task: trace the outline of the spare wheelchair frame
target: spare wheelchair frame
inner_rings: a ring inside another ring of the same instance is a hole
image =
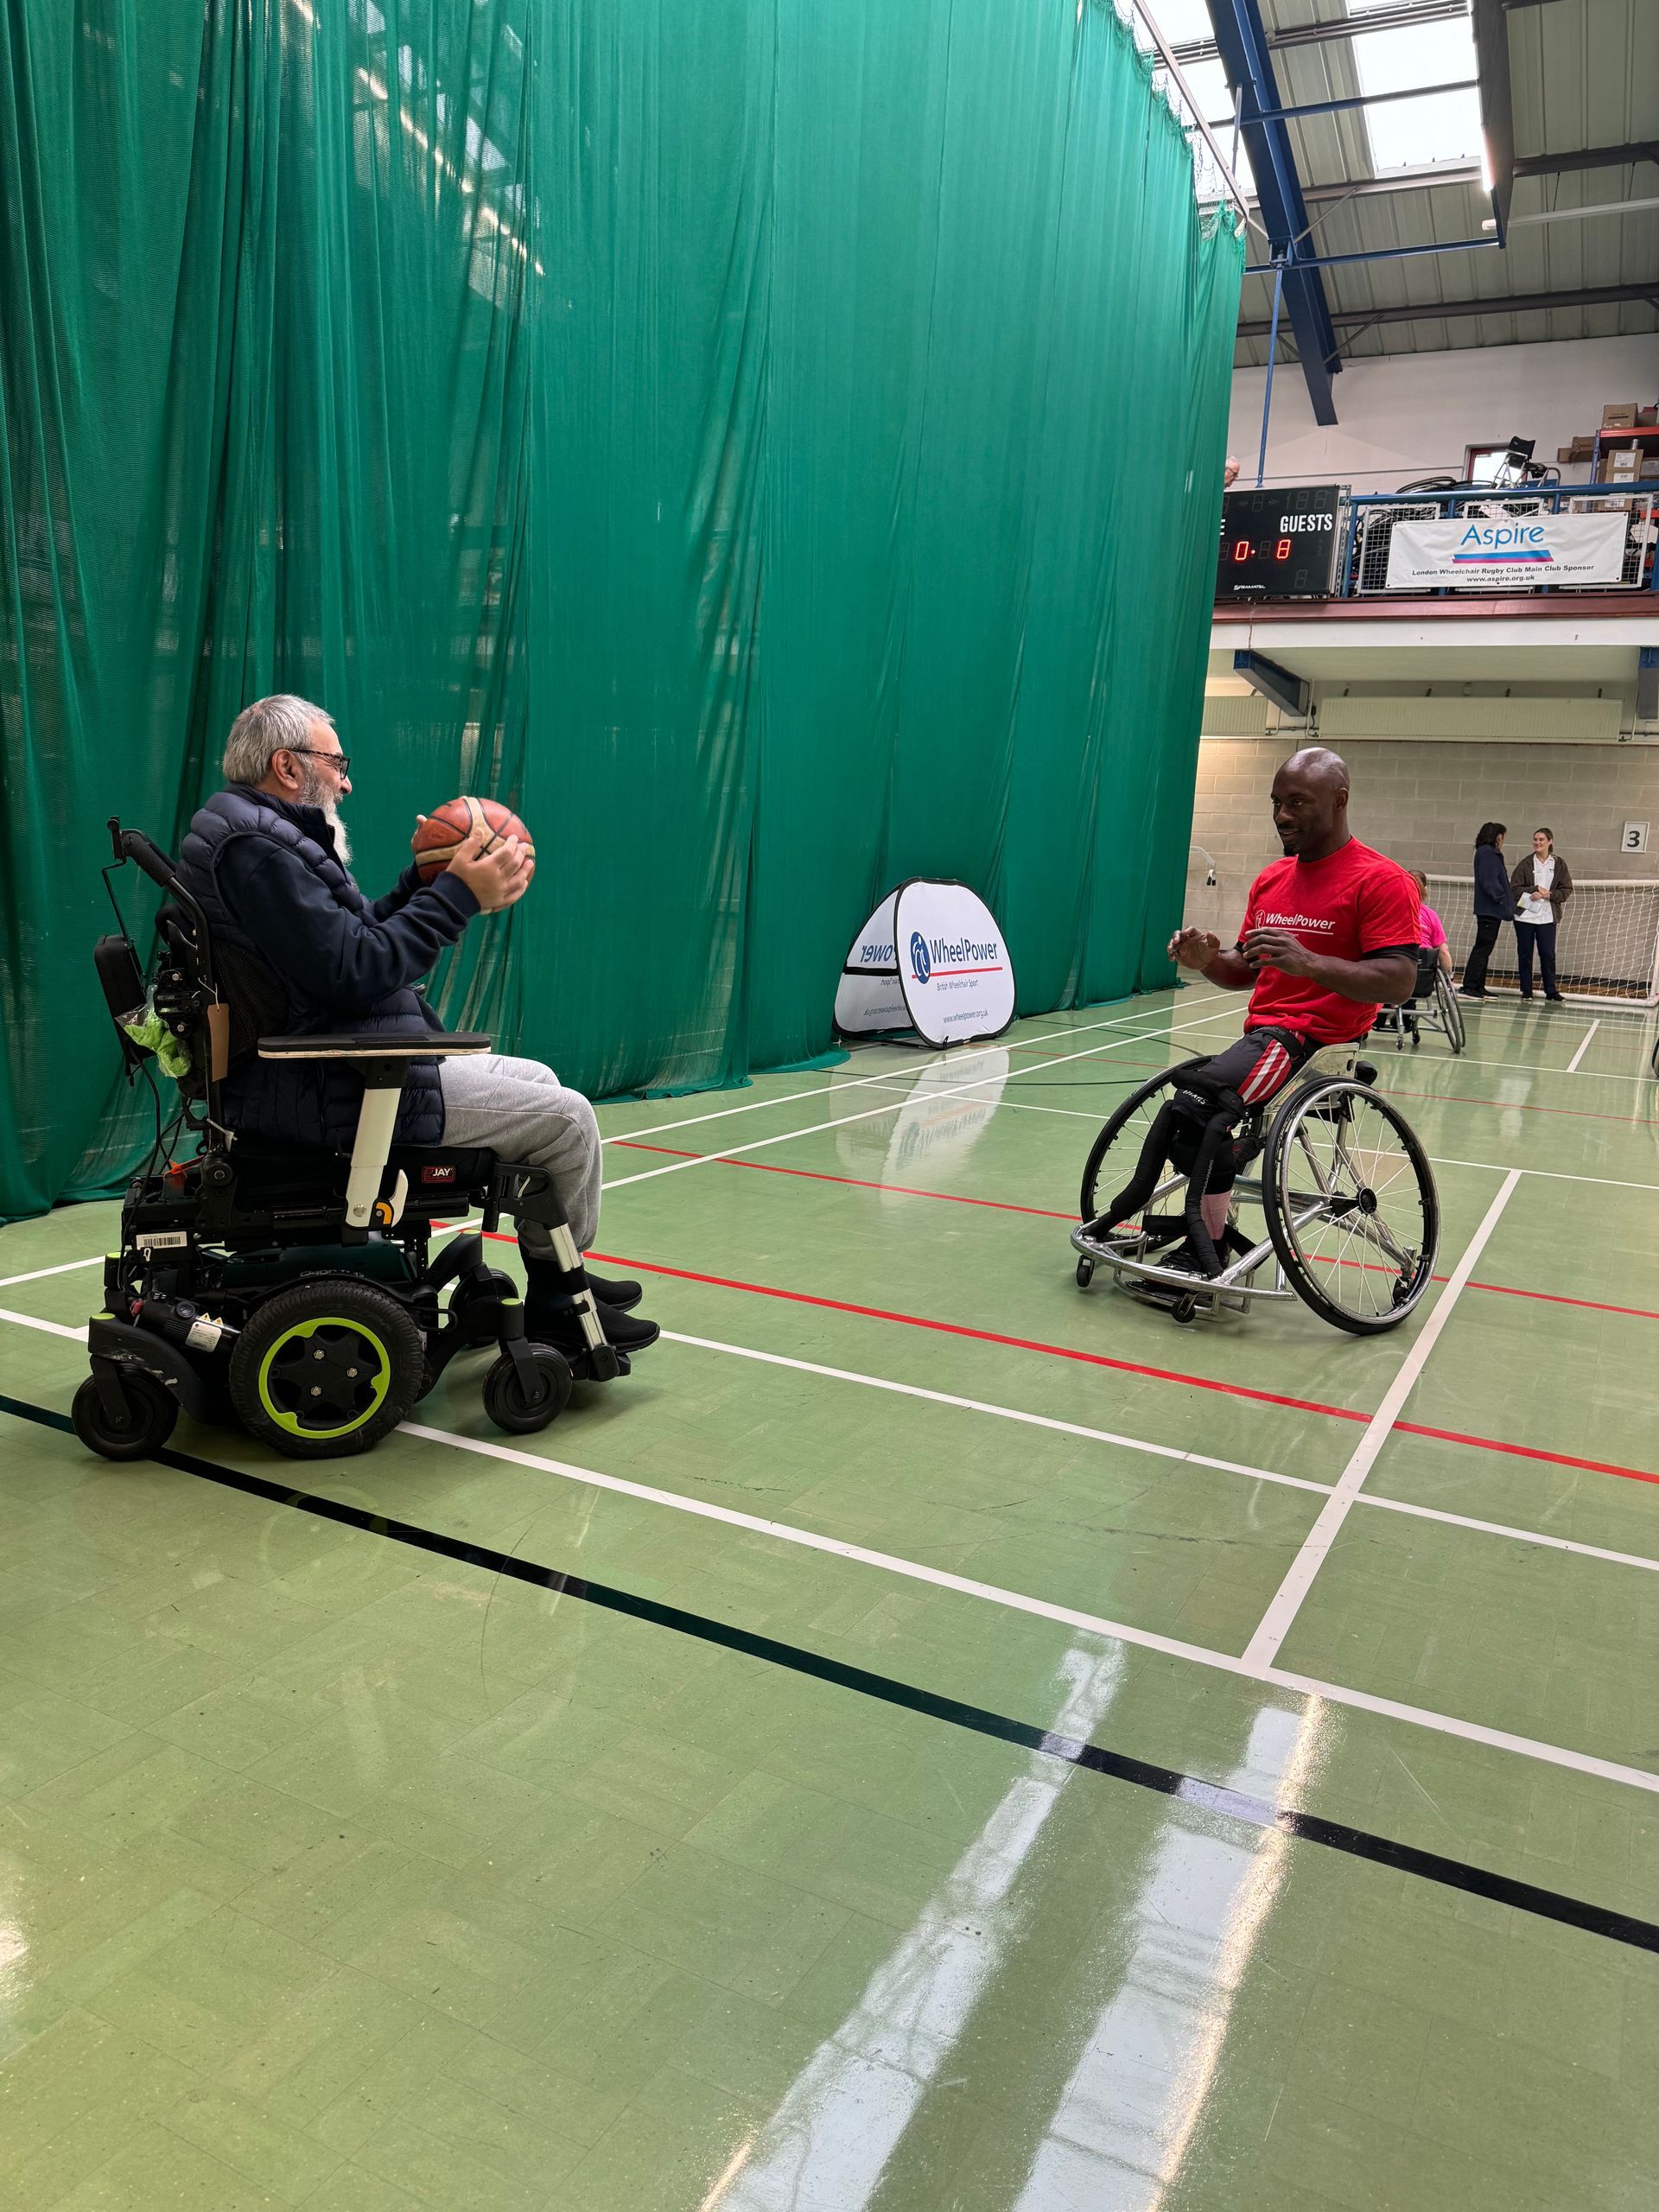
[[[1359,1335],[1388,1331],[1405,1320],[1429,1287],[1439,1244],[1439,1198],[1427,1154],[1398,1109],[1371,1087],[1377,1071],[1345,1048],[1316,1055],[1274,1100],[1255,1109],[1203,1078],[1203,1058],[1173,1066],[1141,1085],[1110,1116],[1090,1151],[1083,1177],[1079,1225],[1071,1232],[1079,1286],[1086,1288],[1101,1264],[1130,1295],[1167,1310],[1178,1323],[1249,1311],[1254,1300],[1298,1299],[1332,1325]],[[1233,1194],[1227,1226],[1217,1241],[1206,1231],[1199,1203],[1217,1164],[1231,1170]],[[1262,1207],[1266,1233],[1252,1238],[1239,1224],[1240,1202],[1248,1198]]]
[[[89,1322],[90,1375],[74,1397],[71,1417],[83,1443],[111,1460],[143,1458],[164,1444],[181,1408],[200,1422],[241,1425],[289,1458],[334,1457],[366,1450],[405,1417],[461,1351],[494,1344],[498,1355],[483,1380],[484,1408],[496,1426],[513,1433],[540,1430],[565,1408],[576,1378],[606,1382],[628,1371],[627,1357],[609,1344],[586,1287],[567,1297],[583,1348],[574,1354],[526,1338],[524,1306],[512,1277],[486,1265],[480,1233],[455,1234],[435,1255],[431,1240],[479,1206],[486,1232],[509,1213],[558,1269],[581,1285],[581,1256],[546,1173],[474,1149],[399,1146],[392,1140],[409,1064],[490,1049],[481,1033],[259,1036],[261,1020],[277,1017],[258,965],[214,943],[205,917],[168,857],[146,836],[111,818],[113,861],[103,870],[120,931],[99,941],[94,959],[131,1084],[143,1073],[155,1090],[152,1044],[134,1039],[135,1015],[153,1014],[179,1073],[180,1108],[166,1126],[157,1089],[156,1144],[125,1193],[119,1249],[105,1263],[105,1310]],[[234,1057],[253,1051],[267,1060],[348,1063],[365,1085],[351,1154],[234,1134],[225,1125],[219,1089]],[[149,984],[110,879],[130,861],[165,894],[156,924],[161,954]]]

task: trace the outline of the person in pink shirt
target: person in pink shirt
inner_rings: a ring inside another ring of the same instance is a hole
[[[1427,902],[1427,876],[1423,871],[1414,868],[1411,873],[1419,887],[1421,897],[1419,912],[1419,942],[1425,950],[1437,951],[1440,968],[1449,976],[1454,973],[1446,931],[1439,914]]]

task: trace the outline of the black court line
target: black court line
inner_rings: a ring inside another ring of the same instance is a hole
[[[541,1588],[1006,1743],[1262,1829],[1273,1831],[1640,1949],[1659,1954],[1659,1925],[1315,1815],[1275,1806],[1191,1775],[1044,1730],[1032,1724],[616,1587],[341,1502],[304,1491],[186,1452],[164,1448],[149,1456],[158,1464],[269,1502]],[[0,1412],[60,1432],[74,1433],[67,1415],[0,1394]]]

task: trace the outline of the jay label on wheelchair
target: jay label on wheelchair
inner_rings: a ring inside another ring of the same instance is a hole
[[[1417,983],[1417,886],[1404,870],[1350,833],[1348,770],[1336,754],[1315,747],[1295,753],[1278,771],[1272,791],[1273,817],[1285,855],[1255,878],[1234,947],[1207,932],[1182,928],[1170,940],[1171,957],[1216,986],[1250,991],[1243,1035],[1225,1050],[1166,1069],[1134,1091],[1105,1123],[1087,1159],[1073,1243],[1078,1284],[1086,1288],[1103,1262],[1122,1287],[1182,1321],[1248,1310],[1255,1298],[1298,1298],[1333,1325],[1363,1335],[1397,1326],[1419,1302],[1432,1278],[1439,1229],[1438,1198],[1427,1154],[1399,1110],[1374,1088],[1376,1071],[1357,1054],[1383,1006],[1407,1002]],[[1240,1217],[1243,1200],[1260,1206],[1262,1230],[1252,1234]]]

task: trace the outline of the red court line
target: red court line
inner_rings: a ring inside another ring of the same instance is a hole
[[[778,1287],[596,1251],[590,1256],[602,1263],[813,1306],[1037,1352],[1071,1361],[1363,1425],[1371,1417],[1357,1411],[1046,1343]],[[1397,1432],[1659,1485],[1659,1474],[1619,1465],[1404,1421],[1395,1423]]]
[[[718,1160],[718,1155],[706,1155],[681,1148],[667,1147],[624,1139],[615,1141],[620,1147],[639,1149],[688,1159],[715,1159],[721,1165],[874,1191],[1017,1212],[1054,1220],[1076,1221],[1077,1215],[986,1198],[880,1182],[738,1159]]]
[[[823,1171],[807,1171],[783,1166],[702,1154],[681,1148],[659,1147],[629,1140],[615,1140],[620,1147],[645,1150],[686,1159],[713,1159],[719,1164],[774,1174],[941,1201],[1007,1211],[1043,1218],[1075,1222],[1077,1215],[970,1196],[846,1177]],[[1633,1317],[1659,1320],[1659,1312],[1580,1299],[1519,1287],[1471,1281],[1469,1288]],[[1372,1264],[1345,1260],[1336,1264],[1365,1267]],[[1434,1281],[1446,1282],[1446,1275],[1435,1275]]]
[[[1161,1381],[1364,1425],[1370,1417],[1360,1412],[1054,1344],[836,1300],[596,1251],[590,1256],[601,1263],[883,1320],[983,1342],[988,1342]],[[1659,1474],[1621,1465],[1404,1421],[1395,1422],[1397,1431],[1481,1450],[1659,1485]],[[495,1241],[515,1243],[516,1239],[505,1232],[482,1232]]]

